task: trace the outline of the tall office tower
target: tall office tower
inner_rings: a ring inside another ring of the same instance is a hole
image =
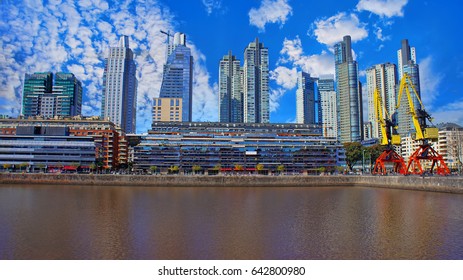
[[[297,83],[298,87],[296,93],[296,122],[303,124],[314,124],[316,119],[315,108],[315,101],[316,83],[317,79],[310,77],[310,73],[302,72],[303,71],[297,73]]]
[[[52,118],[58,116],[63,117],[76,116],[81,114],[82,94],[82,86],[80,81],[71,73],[57,73],[53,82],[53,73],[49,72],[43,73],[26,74],[24,84],[22,113],[25,117],[36,116],[40,116],[48,118]]]
[[[411,82],[417,91],[417,95],[421,98],[420,87],[419,71],[419,67],[416,63],[416,52],[414,47],[410,47],[407,39],[403,39],[401,43],[401,49],[397,51],[398,57],[398,65],[399,79],[402,79],[403,73],[407,73],[411,77]],[[402,93],[402,97],[400,101],[400,106],[398,109],[398,132],[402,137],[407,135],[415,130],[413,125],[412,118],[410,114],[410,109],[408,101],[406,95]],[[411,93],[413,102],[416,110],[421,109],[421,105],[418,99],[414,93]],[[397,91],[400,89],[397,87]]]
[[[186,46],[186,36],[182,33],[175,33],[173,43],[167,46],[168,51],[168,55],[164,70],[159,98],[154,98],[153,117],[153,121],[175,121],[192,122],[192,99],[193,77],[193,59],[190,48]]]
[[[320,99],[321,117],[322,128],[324,137],[337,138],[338,136],[337,99],[337,95],[335,89],[335,84],[333,75],[323,75],[318,80],[318,91]]]
[[[368,104],[368,120],[371,124],[372,128],[370,138],[378,138],[382,137],[380,125],[377,120],[373,98],[374,90],[377,88],[382,99],[384,108],[384,113],[383,118],[386,118],[386,111],[390,118],[395,111],[396,103],[396,88],[397,84],[396,71],[396,65],[389,63],[384,64],[378,64],[366,70],[367,80]]]
[[[132,51],[129,47],[129,40],[128,36],[121,36],[118,46],[110,48],[108,57],[105,61],[105,66],[103,78],[103,92],[101,116],[105,119],[108,119],[120,127],[126,133],[136,133],[136,117],[137,95],[137,89],[136,68]]]
[[[220,60],[219,67],[219,122],[230,123],[243,123],[243,108],[242,73],[242,69],[240,66],[240,62],[230,51],[228,55],[226,55]]]
[[[243,80],[243,113],[244,117],[243,121],[246,123],[269,123],[269,63],[268,48],[264,47],[263,43],[259,43],[258,38],[253,42],[252,42],[245,48],[244,55]]]
[[[412,62],[416,64],[416,52],[415,47],[410,47],[408,41],[408,39],[403,39],[401,42],[401,47],[402,48],[397,51],[398,61],[398,70],[399,80],[402,78],[403,74],[403,67],[408,64],[409,64],[411,60]]]
[[[336,44],[335,47],[335,67],[337,87],[338,125],[338,138],[341,143],[352,142],[360,142],[363,138],[362,99],[361,89],[361,85],[358,78],[358,67],[357,62],[353,60],[351,45],[351,36],[344,36],[343,41]]]
[[[57,101],[56,103],[57,107],[56,111],[56,115],[61,116],[74,116],[81,115],[82,105],[82,86],[80,81],[71,73],[56,73],[54,81],[53,90],[53,94],[57,96]]]

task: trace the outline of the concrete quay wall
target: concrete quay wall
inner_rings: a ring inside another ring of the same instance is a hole
[[[193,186],[218,187],[222,186],[251,187],[257,186],[262,187],[268,186],[281,187],[304,187],[327,186],[344,186],[351,187],[355,186],[393,188],[415,190],[456,193],[463,193],[463,177],[446,177],[434,176],[430,177],[408,176],[288,176],[260,176],[256,175],[248,176],[223,176],[219,175],[209,176],[197,175],[119,175],[87,174],[46,174],[42,173],[36,174],[2,173],[0,176],[0,184],[18,184],[27,185],[31,184],[54,185],[75,185],[106,186]]]

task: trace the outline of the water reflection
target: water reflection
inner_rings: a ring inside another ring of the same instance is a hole
[[[7,259],[463,259],[463,195],[353,187],[289,188],[188,188],[101,187],[10,186],[5,185],[0,188],[0,259]]]

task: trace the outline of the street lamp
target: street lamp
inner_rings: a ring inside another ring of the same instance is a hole
[[[362,173],[365,173],[365,165],[364,167],[365,163],[365,149],[363,149],[362,152]]]

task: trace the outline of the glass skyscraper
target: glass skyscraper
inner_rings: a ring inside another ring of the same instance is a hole
[[[379,123],[376,116],[373,96],[375,88],[377,88],[382,99],[384,108],[383,111],[387,113],[391,117],[395,111],[397,97],[396,96],[397,77],[396,64],[387,63],[385,64],[378,64],[366,70],[367,76],[368,105],[368,120],[372,126],[370,138],[378,138],[382,137]],[[386,113],[385,114],[382,118],[386,118]]]
[[[337,138],[338,135],[337,130],[337,95],[335,89],[335,83],[333,75],[327,75],[321,76],[318,80],[318,91],[320,102],[321,118],[321,122],[323,130],[323,137]]]
[[[177,121],[188,122],[192,122],[193,65],[193,57],[190,48],[186,46],[186,36],[182,33],[175,33],[172,45],[168,45],[168,55],[164,70],[159,98],[154,99],[155,106],[153,109],[153,117],[160,117],[159,120],[166,121],[172,120]]]
[[[269,62],[268,49],[256,39],[253,43],[252,41],[245,49],[244,54],[243,81],[243,121],[246,123],[269,123]]]
[[[108,57],[105,61],[105,66],[103,78],[103,92],[101,116],[105,119],[108,119],[120,127],[126,133],[136,133],[136,120],[137,90],[136,67],[133,57],[133,53],[129,46],[129,40],[128,36],[121,36],[118,46],[110,48]]]
[[[334,46],[335,52],[335,65],[337,88],[338,126],[338,139],[341,143],[352,142],[358,142],[363,140],[363,123],[362,100],[361,85],[358,78],[358,67],[357,62],[353,60],[351,45],[351,36],[344,36],[343,41],[338,43]]]
[[[399,77],[401,81],[404,73],[406,73],[411,77],[411,82],[417,91],[417,95],[421,98],[420,84],[419,73],[419,67],[416,63],[416,52],[414,47],[410,47],[407,39],[403,39],[401,43],[401,49],[398,50],[397,55],[398,53]],[[398,132],[402,137],[407,135],[415,130],[410,112],[410,109],[406,94],[402,93],[402,96],[400,102],[400,106],[398,109]],[[411,96],[416,110],[421,109],[421,105],[418,99],[415,94],[411,92]],[[396,88],[399,90],[399,87]]]
[[[230,51],[229,54],[224,56],[219,63],[219,122],[226,123],[243,123],[243,97],[242,82],[243,72],[240,66],[240,62]]]
[[[310,77],[310,74],[305,72],[300,71],[297,75],[297,85],[298,87],[296,93],[296,122],[303,124],[315,124],[315,101],[316,83],[317,79]]]
[[[82,102],[82,86],[80,81],[71,73],[58,73],[54,76],[51,72],[42,73],[26,74],[24,82],[22,109],[22,115],[26,117],[35,116],[40,116],[48,118],[52,118],[58,116],[63,117],[76,116],[81,114]]]

